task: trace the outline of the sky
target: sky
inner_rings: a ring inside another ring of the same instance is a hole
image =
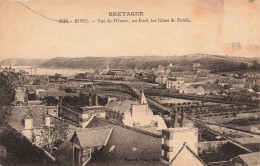
[[[0,0],[0,59],[17,58],[50,58],[59,57],[114,56],[171,56],[201,53],[206,54],[224,55],[246,57],[260,57],[260,1],[256,0],[248,2],[252,0],[144,0],[46,0],[18,0],[20,3],[15,0]],[[97,23],[97,19],[118,19],[153,19],[157,20],[160,18],[168,19],[187,18],[192,22],[171,22],[167,23],[163,22],[151,23]],[[108,16],[108,12],[119,12],[117,11],[130,12],[135,11],[144,13],[144,16],[130,17],[114,17]],[[91,22],[89,24],[61,23],[45,18],[57,19],[87,19]]]

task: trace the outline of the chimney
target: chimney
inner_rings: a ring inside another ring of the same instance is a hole
[[[92,95],[90,93],[89,98],[89,106],[92,106]]]
[[[25,120],[24,118],[25,124],[25,129],[33,129],[33,120],[30,116],[26,116]]]
[[[59,106],[63,106],[61,105],[63,104],[62,97],[59,97]]]
[[[96,93],[95,100],[95,105],[98,106],[98,95]]]
[[[182,109],[181,116],[181,123],[180,127],[185,127],[186,123],[185,125],[185,118],[186,112],[183,110]]]
[[[45,118],[45,126],[50,127],[50,122],[51,124],[50,117],[48,114]]]
[[[178,116],[177,111],[174,111],[174,113],[172,119],[172,126],[170,127],[174,128],[178,128],[179,127],[178,124]]]

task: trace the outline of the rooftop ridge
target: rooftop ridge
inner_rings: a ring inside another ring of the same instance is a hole
[[[86,128],[82,128],[79,130],[75,132],[78,132],[86,131],[90,130],[94,130],[107,129],[111,129],[114,127],[108,126],[104,126],[100,127],[96,127]]]
[[[187,144],[187,142],[184,142],[182,146],[175,156],[171,161],[169,165],[171,165],[173,162],[178,156],[185,147],[192,153],[194,157],[196,157],[202,164],[206,166],[206,165],[200,158]]]
[[[137,132],[147,135],[159,138],[162,138],[162,136],[157,134],[146,131],[133,127],[128,126],[121,124],[115,123],[106,119],[95,117],[92,119],[97,119],[111,124],[124,128]]]

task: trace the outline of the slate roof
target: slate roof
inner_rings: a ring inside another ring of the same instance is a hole
[[[218,90],[222,89],[221,85],[217,84],[204,84],[200,85],[203,89],[208,90]]]
[[[204,84],[192,84],[189,86],[193,86],[195,89]]]
[[[55,97],[66,96],[66,95],[65,91],[59,91],[53,90],[50,90],[46,91],[40,91],[38,95],[40,97],[46,97],[51,96]]]
[[[126,111],[130,110],[132,104],[137,104],[137,101],[129,100],[125,100],[124,102],[118,103],[116,101],[112,101],[108,103],[105,107],[111,109],[115,111],[119,111],[121,113],[128,112]]]
[[[61,162],[65,165],[72,165],[73,163],[72,164],[73,158],[73,143],[71,141],[73,135],[74,134],[70,135],[54,153],[54,158],[55,156],[57,160]]]
[[[80,145],[82,148],[89,147],[103,146],[106,145],[107,141],[108,140],[111,133],[113,129],[114,128],[91,128],[81,131],[79,131],[75,133],[79,141]]]
[[[118,104],[115,100],[111,100],[110,102],[105,105],[105,107],[110,109],[114,109]]]
[[[249,166],[256,166],[260,164],[259,157],[260,159],[260,152],[256,152],[254,153],[250,153],[237,156],[242,159],[244,163],[248,165]]]
[[[108,126],[114,128],[109,139],[106,146],[105,146],[99,151],[93,157],[88,164],[93,165],[104,165],[164,165],[164,163],[160,162],[161,154],[161,136],[147,132],[133,128],[114,124],[100,118],[94,118],[89,124],[86,128],[97,127],[101,127]]]
[[[184,81],[184,78],[174,78],[170,77],[169,79],[168,77],[168,80],[173,81]]]
[[[29,117],[33,119],[33,127],[36,128],[42,128],[45,124],[45,117],[49,111],[49,113],[51,113],[56,111],[58,107],[54,106],[23,106],[21,107],[13,107],[12,111],[11,112],[12,114],[9,121],[9,124],[13,127],[18,130],[20,130],[24,129],[24,119]]]
[[[204,90],[208,91],[206,90],[218,90],[222,89],[221,85],[217,84],[192,84],[188,87],[193,86],[196,90],[198,87],[202,87]]]
[[[19,132],[10,126],[8,126],[4,128],[0,128],[0,147],[6,151],[6,156],[2,155],[5,154],[1,152],[0,159],[0,165],[21,165],[19,166],[34,165],[40,166],[47,165],[55,165],[59,164],[53,161],[54,159],[53,157],[42,149],[34,145],[24,136]]]

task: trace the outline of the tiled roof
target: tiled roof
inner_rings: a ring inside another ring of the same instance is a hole
[[[89,147],[103,146],[106,145],[107,140],[108,140],[111,133],[113,129],[114,128],[91,128],[81,131],[79,131],[75,133],[77,136],[79,141],[82,148]]]

